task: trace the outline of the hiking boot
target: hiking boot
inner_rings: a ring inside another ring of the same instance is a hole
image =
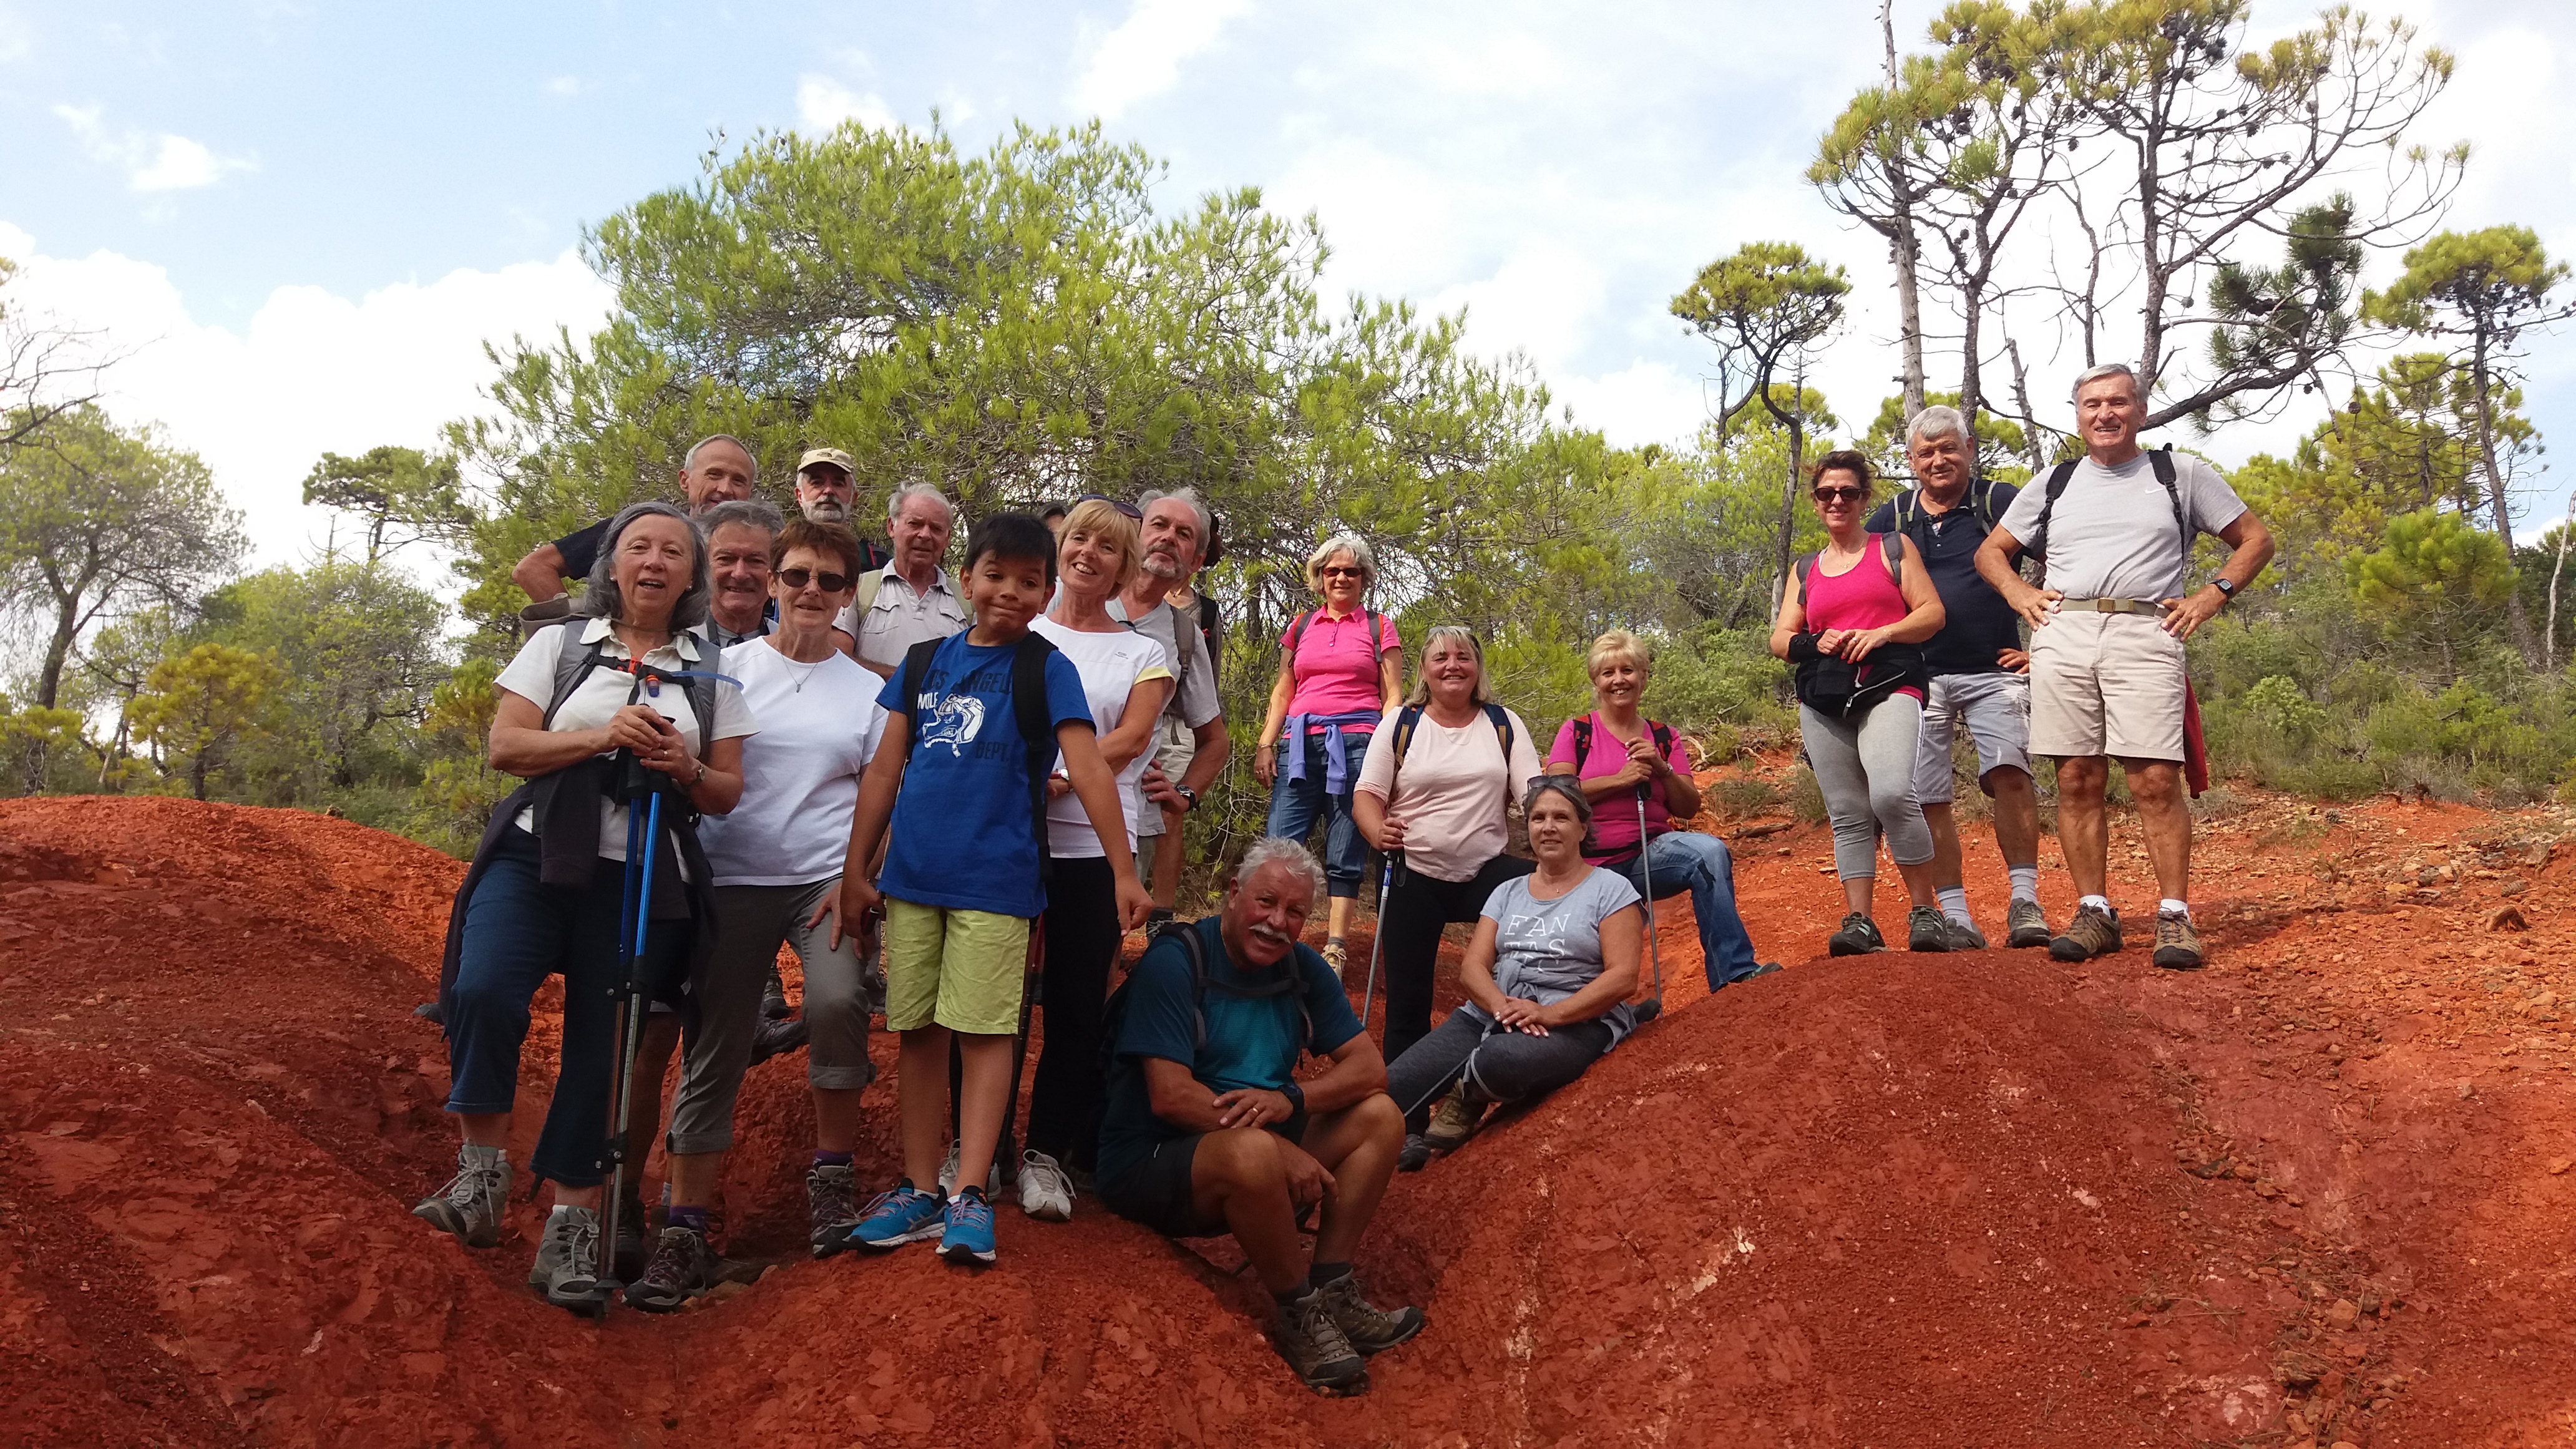
[[[1321,952],[1322,958],[1338,978],[1345,976],[1348,959],[1347,949],[1343,942],[1336,940],[1328,940]]]
[[[961,1143],[953,1141],[944,1157],[938,1179],[938,1185],[942,1200],[955,1194]],[[985,1191],[988,1197],[999,1193],[1002,1179],[1001,1164],[997,1157],[989,1170]]]
[[[1026,1216],[1056,1222],[1070,1221],[1073,1207],[1073,1192],[1067,1174],[1054,1157],[1034,1150],[1025,1151],[1017,1182],[1019,1201]]]
[[[907,1179],[871,1203],[850,1233],[850,1241],[860,1247],[881,1251],[940,1235],[942,1230],[944,1201],[936,1194],[918,1190]]]
[[[1418,1172],[1425,1167],[1433,1154],[1431,1146],[1422,1134],[1407,1134],[1399,1153],[1397,1168],[1399,1172]]]
[[[1473,1135],[1485,1114],[1488,1104],[1471,1096],[1463,1079],[1440,1100],[1422,1140],[1431,1151],[1445,1155],[1458,1149]]]
[[[2043,909],[2036,899],[2016,898],[2010,902],[2007,918],[2007,945],[2012,948],[2046,947],[2050,944],[2051,932]]]
[[[756,1065],[778,1055],[804,1047],[809,1040],[809,1026],[801,1017],[793,1019],[764,1021],[756,1027],[750,1058],[750,1065]]]
[[[1371,1306],[1360,1293],[1356,1273],[1352,1271],[1318,1288],[1327,1314],[1344,1335],[1351,1347],[1364,1355],[1374,1355],[1408,1340],[1424,1328],[1427,1319],[1418,1307],[1406,1306],[1389,1313]]]
[[[1853,912],[1845,915],[1840,928],[1828,938],[1829,955],[1846,956],[1879,952],[1887,949],[1884,939],[1872,920],[1865,913]]]
[[[1722,984],[1727,985],[1739,984],[1782,971],[1783,963],[1772,961],[1770,962],[1758,962]]]
[[[665,1227],[650,1261],[640,1277],[623,1291],[627,1304],[642,1311],[668,1312],[717,1284],[721,1270],[720,1261],[700,1233],[685,1227]]]
[[[1276,1350],[1306,1386],[1325,1397],[1343,1397],[1364,1392],[1368,1385],[1367,1365],[1331,1314],[1322,1291],[1310,1288],[1303,1296],[1283,1306],[1272,1333]]]
[[[2193,923],[2187,914],[2159,910],[2155,924],[2155,945],[2151,960],[2155,967],[2176,970],[2196,970],[2202,966],[2204,959]]]
[[[784,995],[783,980],[777,968],[773,962],[765,985],[761,1008],[761,1020],[766,1021],[778,1021],[790,1016],[793,1010]]]
[[[451,1234],[468,1248],[489,1248],[496,1245],[511,1174],[502,1149],[465,1144],[460,1148],[458,1173],[437,1193],[421,1201],[413,1210],[413,1215]]]
[[[580,1312],[596,1312],[605,1305],[598,1278],[600,1223],[596,1210],[558,1205],[550,1215],[527,1283],[552,1305]]]
[[[1949,917],[1944,913],[1947,938],[1946,949],[1953,952],[1987,949],[1989,944],[1987,939],[1975,925]]]
[[[413,1010],[414,1017],[444,1026],[444,1013],[440,1001],[434,999],[417,1005]]]
[[[2122,943],[2116,912],[2088,905],[2079,907],[2065,932],[2053,938],[2049,944],[2050,955],[2057,960],[2072,962],[2081,961],[2119,951]]]
[[[862,1215],[857,1203],[854,1168],[850,1164],[817,1165],[810,1167],[806,1179],[809,1209],[809,1243],[813,1258],[828,1257],[849,1245],[850,1235]]]
[[[1937,907],[1915,906],[1908,909],[1908,950],[1919,953],[1938,953],[1950,950],[1952,923]]]
[[[639,1197],[627,1199],[621,1208],[611,1262],[618,1282],[629,1283],[637,1281],[645,1270],[652,1248],[649,1238],[649,1220]]]
[[[952,1264],[980,1266],[991,1265],[997,1258],[992,1209],[983,1192],[970,1185],[946,1203],[938,1255]]]

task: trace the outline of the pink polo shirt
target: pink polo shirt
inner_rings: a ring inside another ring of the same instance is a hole
[[[1331,715],[1365,711],[1375,716],[1384,705],[1379,658],[1382,651],[1399,647],[1400,642],[1394,617],[1380,613],[1374,651],[1370,616],[1363,609],[1336,620],[1318,609],[1305,616],[1306,627],[1293,652],[1293,691],[1287,714]],[[1294,619],[1280,637],[1281,648],[1286,651],[1297,624]],[[1344,727],[1348,733],[1370,734],[1375,726],[1356,724]]]

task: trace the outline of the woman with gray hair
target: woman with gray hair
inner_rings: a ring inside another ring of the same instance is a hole
[[[1373,552],[1365,541],[1345,531],[1325,539],[1308,558],[1306,578],[1322,606],[1294,619],[1281,636],[1282,658],[1253,760],[1255,779],[1274,791],[1265,833],[1303,843],[1320,819],[1326,827],[1324,862],[1330,899],[1324,957],[1337,973],[1346,974],[1345,935],[1365,864],[1365,847],[1351,815],[1354,787],[1364,769],[1370,742],[1382,718],[1398,710],[1401,691],[1401,642],[1393,619],[1364,606],[1365,597],[1376,576]]]
[[[1434,967],[1444,924],[1471,922],[1499,886],[1532,870],[1532,862],[1507,854],[1509,810],[1522,783],[1541,775],[1541,764],[1522,719],[1490,698],[1478,642],[1470,629],[1452,625],[1430,630],[1413,690],[1369,753],[1354,796],[1353,813],[1359,831],[1389,860],[1393,878],[1376,926],[1388,978],[1383,1051],[1393,1061],[1430,1033]],[[1407,1116],[1409,1140],[1422,1132],[1426,1111],[1418,1108]],[[1408,1140],[1409,1154],[1419,1161],[1420,1143]]]
[[[496,810],[452,909],[440,994],[453,1079],[446,1107],[459,1118],[464,1140],[455,1177],[413,1211],[471,1248],[495,1246],[511,1177],[505,1151],[532,999],[551,974],[564,977],[561,1058],[551,1104],[528,1166],[555,1185],[554,1202],[529,1284],[555,1305],[586,1312],[602,1305],[598,1200],[606,1172],[617,988],[630,824],[619,782],[628,756],[687,808],[664,811],[646,905],[653,924],[639,969],[668,996],[677,992],[711,872],[688,820],[732,811],[742,792],[741,739],[756,727],[737,690],[716,678],[714,650],[689,629],[704,618],[710,586],[706,545],[686,515],[666,503],[635,503],[610,520],[578,616],[537,633],[500,674],[488,748],[491,765],[528,781]]]

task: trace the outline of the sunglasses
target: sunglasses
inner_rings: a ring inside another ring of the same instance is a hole
[[[1811,496],[1820,504],[1857,504],[1866,498],[1865,490],[1855,487],[1816,488]]]
[[[1365,578],[1364,570],[1356,566],[1328,565],[1317,570],[1321,577],[1346,577]]]
[[[1132,503],[1095,493],[1082,495],[1073,500],[1076,505],[1086,502],[1096,501],[1106,503],[1129,520],[1141,523],[1143,516],[1141,509]]]
[[[804,568],[785,568],[777,571],[775,576],[791,591],[801,590],[811,583],[818,583],[824,593],[836,594],[846,590],[854,583],[851,575],[833,572],[819,572]]]

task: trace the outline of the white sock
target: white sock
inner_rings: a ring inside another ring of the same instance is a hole
[[[1945,916],[1961,925],[1973,928],[1974,922],[1969,910],[1967,894],[1962,886],[1935,891],[1938,901]]]
[[[2091,907],[2108,914],[2112,911],[2106,895],[2084,895],[2079,898],[2079,908]]]
[[[2179,915],[2188,920],[2190,914],[2187,902],[2172,898],[2162,898],[2159,903],[2159,914]]]
[[[2037,902],[2036,889],[2039,871],[2037,864],[2007,867],[2010,884],[2010,899],[2017,901],[2027,900]]]

